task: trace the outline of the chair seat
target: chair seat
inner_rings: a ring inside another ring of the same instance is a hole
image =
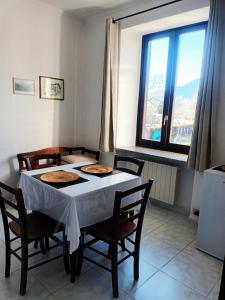
[[[93,158],[89,156],[80,154],[76,154],[78,155],[70,155],[62,156],[61,158],[62,162],[65,162],[69,164],[74,163],[89,161],[90,162],[97,163],[97,161]]]
[[[59,232],[63,230],[63,226],[62,224],[58,224],[56,221],[49,217],[39,212],[33,212],[31,213],[26,215],[28,240],[38,240],[44,237],[47,237],[57,232]],[[20,237],[21,236],[21,232],[20,227],[18,223],[14,221],[13,221],[9,223],[10,230],[11,229],[14,234]]]
[[[111,218],[110,220],[104,221],[94,225],[93,229],[89,229],[91,230],[87,233],[99,239],[110,243],[111,241],[112,243],[112,223]],[[118,234],[116,238],[118,240],[120,240],[128,236],[134,232],[136,228],[136,224],[131,221],[131,222],[120,224],[119,228],[118,229]]]

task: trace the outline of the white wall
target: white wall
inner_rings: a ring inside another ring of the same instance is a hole
[[[15,155],[20,152],[30,151],[54,145],[73,145],[76,141],[76,133],[74,113],[77,87],[76,83],[77,57],[78,23],[75,18],[65,14],[59,10],[36,0],[0,0],[0,38],[1,42],[0,53],[0,101],[1,105],[0,114],[0,180],[15,182],[17,179],[17,171],[18,167]],[[65,79],[65,100],[61,101],[43,100],[39,99],[39,75],[57,77]],[[35,96],[13,95],[12,82],[12,77],[34,79],[36,91]]]

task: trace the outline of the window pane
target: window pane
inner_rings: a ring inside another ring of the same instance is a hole
[[[170,138],[170,143],[185,145],[190,145],[195,113],[198,92],[199,88],[199,84],[202,62],[205,34],[205,30],[200,30],[194,32],[181,34],[179,40],[177,75],[175,86],[172,118]]]
[[[148,68],[146,74],[146,87],[144,103],[143,126],[142,135],[142,139],[156,141],[160,141],[161,139],[162,122],[163,114],[164,98],[166,82],[167,61],[168,57],[169,39],[168,37],[163,37],[165,38],[156,39],[149,42],[148,47]]]

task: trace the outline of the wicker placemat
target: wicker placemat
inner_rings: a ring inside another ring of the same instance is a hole
[[[31,176],[33,177],[44,183],[53,187],[57,189],[65,188],[66,187],[79,184],[89,181],[90,180],[81,177],[80,176],[78,180],[72,182],[58,183],[51,183],[45,182],[40,179],[41,176],[46,173],[47,172],[36,175]],[[65,170],[59,170],[61,172]]]
[[[79,167],[75,167],[72,169],[78,170],[89,175],[90,175],[102,178],[113,175],[120,173],[121,173],[121,171],[113,169],[114,170],[110,173],[104,174],[99,174],[87,173],[82,171],[81,168],[86,166],[87,165]]]

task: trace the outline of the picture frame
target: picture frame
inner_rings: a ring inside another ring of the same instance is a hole
[[[64,79],[56,78],[53,77],[39,76],[39,87],[40,97],[41,99],[56,100],[64,100]]]
[[[27,95],[34,96],[35,94],[35,80],[25,79],[24,79],[13,77],[13,93],[19,95]]]

